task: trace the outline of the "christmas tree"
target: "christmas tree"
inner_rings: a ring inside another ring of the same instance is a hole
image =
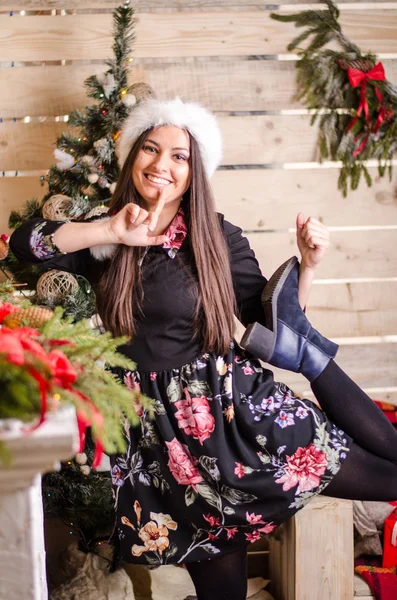
[[[152,94],[152,90],[142,82],[128,86],[128,74],[132,63],[131,52],[134,36],[134,11],[127,0],[125,5],[116,9],[113,14],[114,58],[105,62],[108,68],[103,74],[90,76],[85,82],[88,96],[95,100],[95,104],[88,106],[84,112],[77,109],[70,114],[68,124],[71,130],[62,134],[57,141],[57,148],[54,153],[56,162],[44,179],[48,182],[48,192],[40,202],[36,197],[27,201],[22,211],[11,213],[9,223],[11,229],[17,228],[23,221],[35,217],[41,217],[52,220],[83,220],[105,213],[119,174],[116,152],[116,142],[123,122],[136,102]],[[94,445],[88,434],[85,451],[63,465],[60,472],[47,474],[43,479],[43,502],[46,516],[58,517],[78,536],[80,548],[85,551],[94,551],[97,543],[110,536],[113,528],[114,520],[110,473],[91,470],[94,451]],[[6,246],[3,238],[0,242],[0,263],[18,281],[25,284],[37,294],[30,299],[35,303],[52,307],[59,304],[77,321],[93,315],[95,303],[90,285],[84,278],[53,270],[45,272],[41,267],[19,263]]]
[[[152,93],[150,88],[143,83],[128,85],[128,75],[132,62],[131,51],[134,38],[134,11],[127,0],[125,5],[116,9],[113,14],[114,58],[105,62],[108,68],[103,74],[90,76],[85,82],[88,96],[95,99],[95,104],[88,106],[84,112],[77,109],[70,114],[68,124],[71,130],[62,134],[57,141],[57,148],[54,152],[56,164],[51,167],[47,176],[42,178],[48,182],[48,192],[40,202],[36,197],[27,201],[22,211],[10,213],[9,223],[10,229],[15,229],[24,221],[33,217],[42,217],[52,220],[81,220],[105,213],[119,174],[119,169],[115,149],[121,126],[134,104]],[[92,291],[87,281],[83,278],[56,271],[44,271],[42,267],[20,264],[10,251],[2,262],[2,266],[18,281],[37,291],[34,301],[52,307],[60,303],[68,314],[73,315],[76,320],[93,315],[94,301]]]

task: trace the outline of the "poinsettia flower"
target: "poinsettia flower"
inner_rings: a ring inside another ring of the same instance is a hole
[[[53,350],[48,354],[47,358],[52,368],[54,376],[54,384],[65,389],[69,389],[74,382],[75,382],[77,378],[77,374],[74,368],[66,356],[59,350]]]

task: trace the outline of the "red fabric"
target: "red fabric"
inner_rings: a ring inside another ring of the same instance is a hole
[[[388,568],[391,567],[397,567],[397,541],[393,542],[394,540],[392,539],[394,527],[397,529],[397,512],[395,511],[391,513],[384,523],[384,529],[383,552],[382,567]],[[393,536],[397,539],[396,535]]]
[[[361,565],[355,567],[355,572],[359,574],[368,584],[376,600],[396,600],[397,596],[397,567],[385,568],[368,565]]]

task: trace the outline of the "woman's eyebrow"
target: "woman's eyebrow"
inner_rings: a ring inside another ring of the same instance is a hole
[[[160,147],[160,145],[154,140],[150,138],[148,138],[147,137],[146,142],[149,142],[157,146],[158,147]],[[172,148],[173,151],[178,150],[183,150],[181,151],[189,152],[190,151],[186,148],[182,147],[176,147]]]

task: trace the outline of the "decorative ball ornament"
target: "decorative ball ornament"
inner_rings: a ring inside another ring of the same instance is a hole
[[[77,464],[81,465],[85,465],[87,462],[87,457],[86,453],[82,452],[83,453],[77,453],[75,457]]]
[[[8,315],[4,318],[3,324],[10,329],[15,329],[24,326],[35,328],[39,328],[45,324],[49,320],[53,317],[54,312],[46,307],[39,307],[31,306],[27,308],[18,310]]]
[[[87,178],[90,183],[93,184],[97,183],[98,179],[99,179],[99,175],[96,173],[90,173]]]
[[[104,189],[110,187],[110,185],[106,177],[100,177],[98,180],[98,184],[100,188]]]
[[[80,160],[81,163],[89,167],[90,167],[94,166],[96,162],[95,157],[88,155],[84,155]]]
[[[9,249],[9,238],[6,234],[2,234],[0,237],[0,261],[4,260],[8,255]]]
[[[133,107],[137,102],[136,96],[133,94],[125,94],[127,95],[123,95],[121,100],[125,106],[129,107]]]
[[[79,287],[77,279],[72,274],[56,270],[52,270],[42,274],[38,281],[36,289],[38,298],[42,301],[61,302],[66,296],[75,294]]]
[[[109,209],[105,206],[103,205],[99,205],[90,210],[89,212],[85,214],[84,218],[87,219],[97,216],[100,216],[107,213]]]
[[[62,194],[57,194],[52,196],[47,200],[43,206],[42,212],[45,219],[52,220],[68,220],[70,215],[69,216],[69,211],[72,204],[72,198]]]
[[[141,102],[145,100],[150,98],[154,98],[156,95],[153,89],[149,85],[144,82],[139,82],[132,85],[129,89],[129,93],[134,95],[137,102]]]
[[[91,471],[91,468],[87,465],[84,465],[80,466],[80,471],[86,476],[90,475]]]
[[[111,194],[113,194],[116,188],[117,184],[117,182],[114,182],[110,185],[109,190]]]

